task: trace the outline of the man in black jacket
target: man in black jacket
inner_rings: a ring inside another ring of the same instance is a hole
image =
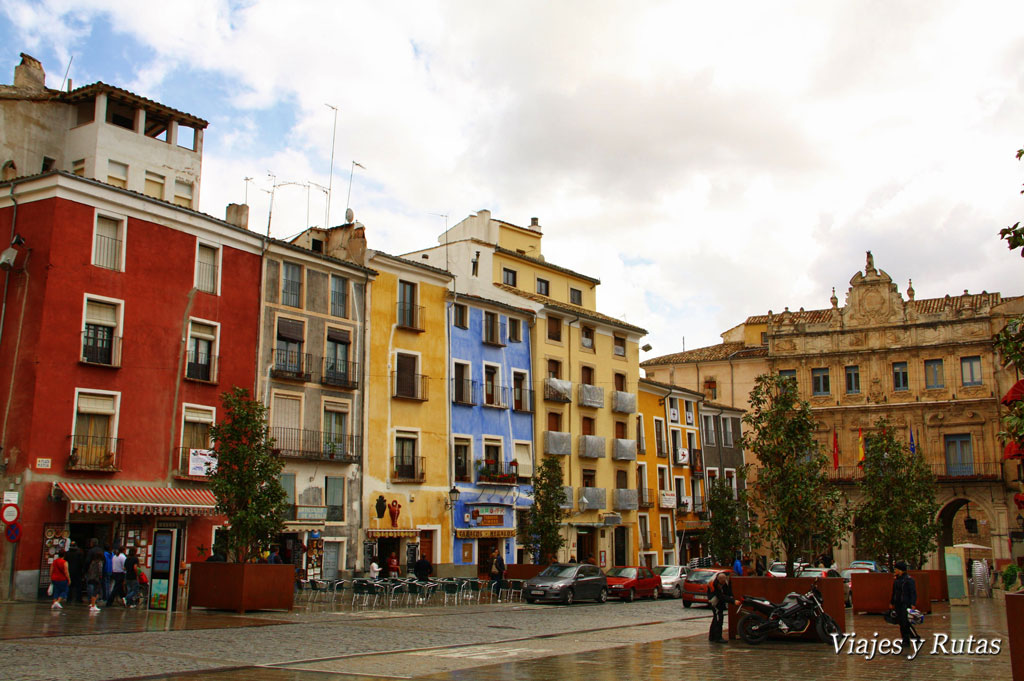
[[[72,541],[69,549],[66,555],[71,580],[70,587],[69,602],[74,603],[83,603],[85,555],[76,542]]]
[[[710,595],[710,603],[712,610],[712,619],[709,634],[709,641],[715,643],[729,643],[722,635],[724,616],[729,604],[736,601],[733,595],[730,578],[728,572],[719,572],[712,581],[712,589]]]
[[[917,638],[917,634],[911,627],[908,616],[908,609],[915,606],[917,599],[916,584],[913,578],[907,572],[908,567],[906,561],[898,561],[893,565],[896,576],[892,592],[891,605],[896,614],[896,618],[900,628],[903,650],[911,651],[911,638]]]

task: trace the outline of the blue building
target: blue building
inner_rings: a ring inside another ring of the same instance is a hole
[[[534,397],[532,389],[530,331],[534,316],[532,311],[472,295],[457,294],[449,309],[451,427],[455,485],[461,493],[454,509],[455,543],[453,562],[457,565],[477,564],[481,575],[489,571],[489,559],[493,550],[498,548],[507,563],[522,562],[523,553],[516,543],[517,512],[532,505],[531,479],[534,465],[533,428]]]

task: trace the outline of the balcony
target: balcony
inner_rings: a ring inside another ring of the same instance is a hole
[[[606,499],[607,489],[600,487],[579,487],[579,498],[578,505],[581,511],[590,510],[603,510],[607,507]]]
[[[656,456],[663,458],[667,458],[667,444],[664,440],[660,438],[656,438]]]
[[[216,382],[216,371],[219,357],[206,354],[189,351],[186,365],[185,378],[196,381],[213,383]]]
[[[512,392],[512,407],[514,411],[530,413],[534,413],[534,391],[526,388],[517,388],[513,387]]]
[[[684,517],[690,514],[691,512],[690,506],[688,501],[681,501],[679,506],[675,509],[675,513],[676,517]]]
[[[117,438],[101,436],[69,435],[71,443],[71,451],[67,464],[67,470],[82,471],[115,472],[120,470],[120,454],[123,450],[122,438]]]
[[[574,489],[572,486],[563,486],[563,492],[565,497],[564,501],[560,506],[561,509],[573,509]]]
[[[391,375],[392,389],[392,397],[395,398],[422,401],[427,401],[429,377],[425,375],[400,373],[394,370]]]
[[[571,394],[572,382],[553,378],[546,378],[544,381],[544,399],[548,401],[566,403],[570,403],[572,400]]]
[[[571,446],[572,438],[571,433],[558,431],[544,431],[544,453],[552,455],[567,455],[571,454]]]
[[[509,485],[516,485],[518,474],[518,463],[514,461],[507,461],[477,460],[477,483]]]
[[[424,308],[407,302],[398,302],[396,306],[396,324],[398,328],[419,332],[424,332],[423,317],[423,312]]]
[[[479,391],[480,386],[479,382],[467,379],[452,379],[452,403],[467,406],[473,406],[479,404],[480,400]]]
[[[508,409],[508,387],[485,383],[483,393],[483,406],[501,409]]]
[[[655,504],[655,498],[654,490],[650,488],[640,488],[636,491],[638,492],[638,503],[640,508],[652,508]]]
[[[121,364],[121,344],[122,338],[119,336],[97,337],[93,331],[82,332],[81,357],[80,361],[86,364],[119,368]]]
[[[270,433],[274,440],[273,450],[281,457],[306,459],[347,463],[359,463],[361,459],[361,436],[346,434],[336,434],[326,431],[281,427],[271,427]]]
[[[424,457],[420,456],[391,457],[391,482],[404,482],[421,483],[425,480],[424,461]]]
[[[500,347],[504,347],[506,344],[505,339],[507,338],[506,329],[506,323],[496,323],[484,324],[484,328],[483,343],[489,345]]]
[[[703,470],[703,466],[702,449],[692,449],[690,452],[690,466],[693,471],[700,472]]]
[[[579,444],[578,455],[582,458],[605,458],[606,452],[605,438],[599,436],[589,435],[581,435],[579,438]]]
[[[648,535],[641,535],[639,542],[641,550],[650,550],[652,547],[652,543]]]
[[[272,368],[270,374],[272,378],[295,380],[306,382],[311,381],[312,356],[310,354],[275,350],[272,353]]]
[[[637,450],[636,441],[631,439],[613,439],[613,445],[612,456],[613,460],[624,461],[634,461],[637,457]]]
[[[662,549],[671,549],[675,548],[676,544],[674,535],[670,534],[663,534],[661,537],[661,543]]]
[[[613,510],[619,511],[638,510],[638,492],[634,489],[613,489]]]
[[[1003,480],[1003,468],[1001,462],[968,462],[959,464],[941,463],[926,464],[937,483],[982,482],[997,482]],[[855,484],[864,478],[863,466],[840,466],[837,470],[829,466],[826,471],[830,481],[839,484]]]
[[[578,397],[579,405],[583,407],[596,408],[604,408],[604,390],[602,387],[588,384],[580,384],[578,388]]]
[[[322,372],[320,376],[320,384],[338,387],[344,389],[357,389],[359,380],[358,377],[358,364],[355,362],[341,361],[334,358],[323,357],[322,362]]]
[[[632,414],[636,412],[637,398],[636,394],[622,391],[612,391],[612,411],[617,413]]]
[[[215,469],[216,463],[212,450],[186,447],[180,447],[178,451],[178,464],[175,474],[176,478],[204,481],[208,480],[208,473]],[[207,462],[213,465],[213,469],[208,469]]]

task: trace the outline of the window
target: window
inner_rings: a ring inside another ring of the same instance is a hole
[[[646,438],[644,428],[644,421],[643,414],[638,414],[636,417],[636,427],[638,451],[640,454],[646,453]]]
[[[144,194],[153,198],[162,200],[164,195],[165,176],[146,170],[144,182]]]
[[[582,469],[582,486],[591,488],[596,487],[596,471],[593,469]]]
[[[513,287],[517,287],[517,272],[514,270],[506,268],[503,268],[502,275],[502,280],[504,284]]]
[[[470,482],[471,441],[466,438],[456,438],[454,442],[454,473],[456,481]]]
[[[54,158],[44,156],[42,161],[41,172],[45,173],[53,169],[56,162]]]
[[[660,517],[660,527],[663,545],[671,545],[672,540],[674,537],[674,533],[670,528],[670,521],[669,517],[664,515]]]
[[[594,349],[594,340],[595,332],[593,327],[584,325],[581,328],[580,338],[582,347],[590,349]]]
[[[179,123],[177,127],[177,146],[190,150],[195,151],[198,136],[196,128]]]
[[[350,454],[348,439],[349,428],[347,408],[341,404],[328,403],[324,405],[323,422],[323,454],[329,458],[344,457]]]
[[[614,336],[614,346],[613,350],[615,355],[624,357],[626,354],[626,338],[619,336]]]
[[[184,409],[178,475],[186,476],[205,477],[214,470],[215,464],[208,458],[212,447],[209,431],[215,420],[213,409],[196,406],[185,405]]]
[[[536,292],[541,295],[548,296],[549,294],[549,281],[541,278],[536,278]]]
[[[855,394],[860,393],[860,385],[859,366],[845,366],[846,392],[848,394]]]
[[[340,318],[347,318],[348,314],[348,279],[337,275],[331,275],[330,280],[330,297],[331,315]]]
[[[187,354],[186,377],[193,380],[210,381],[215,380],[214,365],[214,349],[216,345],[217,329],[216,325],[198,321],[190,320]]]
[[[285,518],[295,519],[295,512],[294,508],[296,504],[295,487],[296,475],[293,473],[286,473],[282,472],[280,475],[280,482],[286,493],[285,499],[288,506],[290,506],[292,515]]]
[[[909,378],[907,362],[896,362],[892,364],[893,372],[893,391],[905,391],[909,390]]]
[[[279,372],[295,375],[300,375],[304,373],[305,357],[303,353],[304,335],[304,322],[282,318],[278,320],[278,324],[274,362],[274,369]]]
[[[555,432],[560,432],[562,429],[561,425],[562,421],[562,415],[558,412],[548,412],[547,417],[547,430]]]
[[[113,471],[118,469],[116,429],[119,395],[112,393],[93,393],[79,392],[76,398],[76,410],[74,430],[69,468],[80,470],[98,470]]]
[[[981,364],[981,360],[980,356],[961,357],[962,386],[977,386],[982,385]]]
[[[484,312],[483,342],[492,345],[503,345],[501,336],[500,319],[499,315],[493,312]]]
[[[686,435],[687,439],[687,447],[692,456],[696,448],[696,434],[692,431],[687,431]]]
[[[85,175],[85,159],[79,159],[74,161],[71,163],[72,174],[80,177]]]
[[[547,338],[553,341],[560,342],[562,337],[562,327],[561,320],[559,317],[549,316],[547,318]]]
[[[672,423],[679,423],[680,419],[678,407],[678,398],[669,398],[668,404],[669,408],[669,421]]]
[[[75,116],[76,114],[75,126],[91,123],[95,120],[95,97],[90,99],[78,102],[75,106]]]
[[[641,548],[650,548],[650,538],[648,524],[648,519],[646,515],[642,515],[638,517],[639,523],[639,531],[641,544]]]
[[[123,220],[97,215],[94,236],[92,264],[104,268],[120,271],[121,267]]]
[[[517,411],[532,411],[532,397],[527,386],[527,374],[519,371],[513,371],[513,382],[512,386],[513,390],[513,409]]]
[[[426,399],[420,387],[420,378],[417,371],[418,359],[416,355],[396,353],[396,369],[394,373],[394,396],[415,399]]]
[[[828,395],[830,394],[829,368],[814,368],[811,373],[812,375],[812,393],[817,396]]]
[[[521,320],[509,318],[508,321],[508,338],[509,342],[521,342],[522,338],[522,324]]]
[[[570,303],[575,305],[582,306],[582,290],[570,287],[569,291]]]
[[[628,436],[628,427],[626,423],[619,421],[615,421],[615,437],[618,439],[626,439]]]
[[[108,175],[107,182],[111,185],[122,188],[126,188],[128,179],[128,166],[126,164],[111,160],[108,160]]]
[[[780,370],[778,375],[782,378],[790,379],[795,382],[797,378],[795,369],[788,369],[784,370]]]
[[[944,387],[944,371],[942,359],[935,359],[931,360],[925,360],[924,364],[925,374],[925,385],[926,389],[938,389]]]
[[[417,440],[414,436],[406,434],[396,435],[395,446],[395,465],[394,469],[396,478],[407,480],[417,480],[420,478],[421,468],[418,464],[416,452]]]
[[[723,447],[733,447],[733,440],[732,419],[724,416],[721,419]]]
[[[656,452],[658,456],[664,456],[667,454],[667,450],[664,427],[664,420],[656,417],[654,419],[654,428],[656,444]]]
[[[595,426],[595,419],[591,417],[582,417],[581,424],[581,435],[593,435]]]
[[[614,390],[621,392],[626,392],[626,375],[619,372],[615,372],[613,378]]]
[[[417,298],[417,286],[415,283],[406,281],[399,281],[398,288],[397,322],[398,326],[413,329],[419,329],[419,311],[416,304]]]
[[[165,142],[167,141],[170,124],[170,119],[151,111],[145,111],[144,134],[148,137]]]
[[[582,366],[580,376],[580,383],[587,385],[594,385],[594,368],[587,366]]]
[[[527,442],[515,442],[513,454],[516,467],[517,482],[524,484],[530,484],[533,474],[533,458],[531,452],[531,445]]]
[[[763,347],[768,345],[768,337],[767,332],[761,332],[760,335],[760,343]]]
[[[973,455],[971,438],[970,434],[953,434],[945,436],[946,476],[968,476],[974,474],[973,465]]]
[[[120,304],[96,299],[87,299],[82,340],[82,361],[87,363],[114,366],[120,366],[120,338],[117,332],[120,324],[121,312]]]
[[[326,518],[327,522],[345,522],[345,492],[346,478],[343,477],[325,476]]]
[[[671,489],[671,484],[669,480],[669,473],[667,467],[659,465],[657,469],[658,477],[658,487],[659,491],[667,491]]]
[[[135,109],[127,103],[121,102],[108,96],[107,102],[106,119],[107,123],[131,130],[135,130]]]
[[[561,362],[558,360],[549,359],[547,362],[548,373],[548,378],[559,379],[561,378]]]
[[[173,204],[189,209],[193,208],[193,183],[176,180],[175,183]]]
[[[500,376],[497,365],[484,365],[484,392],[485,404],[492,406],[504,406],[505,400],[502,398],[500,382]]]
[[[466,306],[461,304],[455,304],[453,307],[453,322],[454,326],[465,329],[468,328],[468,311]]]
[[[692,426],[694,423],[694,403],[688,400],[684,400],[685,418],[685,423]]]
[[[311,241],[311,250],[316,253],[323,253],[324,245],[324,240],[312,238]]]
[[[715,445],[715,437],[714,420],[712,416],[708,415],[702,415],[702,440],[705,445]]]
[[[349,361],[351,333],[346,329],[328,327],[325,345],[324,358],[324,377],[327,383],[344,386],[349,386],[354,378],[354,370]]]
[[[673,460],[677,463],[681,463],[679,459],[681,454],[682,444],[682,434],[680,430],[673,427],[670,431],[670,437],[672,446]]]
[[[281,304],[298,308],[302,306],[302,281],[303,273],[300,265],[284,261],[283,266]]]
[[[207,293],[216,294],[218,290],[218,248],[202,244],[199,244],[197,250],[196,274],[195,279],[197,289]]]

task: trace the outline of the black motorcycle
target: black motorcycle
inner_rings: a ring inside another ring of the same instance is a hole
[[[738,621],[737,630],[741,638],[748,644],[758,644],[767,639],[770,634],[777,633],[788,636],[803,635],[812,625],[818,637],[822,642],[831,642],[831,634],[840,632],[839,626],[832,617],[823,611],[822,596],[816,585],[805,594],[789,593],[782,603],[775,604],[766,599],[752,596],[744,596],[739,610],[749,609]]]

